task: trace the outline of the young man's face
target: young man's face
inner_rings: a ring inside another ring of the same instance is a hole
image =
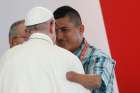
[[[69,16],[68,18],[67,16],[62,18],[56,19],[56,43],[57,45],[66,49],[72,52],[73,52],[78,48],[79,48],[80,45],[83,37],[83,28],[82,26],[84,25],[82,25],[78,27],[75,26],[74,23],[71,22],[69,18]]]
[[[21,23],[17,25],[16,28],[16,37],[15,35],[12,39],[12,43],[11,47],[15,46],[16,45],[22,44],[24,42],[28,39],[28,36],[26,32],[25,31],[25,27],[24,23]]]

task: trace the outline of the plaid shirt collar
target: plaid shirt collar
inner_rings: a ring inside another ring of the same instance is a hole
[[[75,51],[72,53],[78,56],[79,59],[80,57],[80,55],[85,45],[85,39],[84,37],[81,43],[79,48]]]

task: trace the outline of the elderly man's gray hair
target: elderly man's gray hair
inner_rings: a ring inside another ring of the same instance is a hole
[[[15,22],[10,26],[9,35],[9,40],[16,36],[17,36],[18,33],[16,31],[16,26],[22,23],[24,23],[24,20],[20,20]]]

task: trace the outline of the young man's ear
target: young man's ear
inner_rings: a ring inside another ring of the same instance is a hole
[[[84,29],[84,25],[83,24],[79,26],[81,27],[78,29],[80,29],[80,33],[83,37]]]

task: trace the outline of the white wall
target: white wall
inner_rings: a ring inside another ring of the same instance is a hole
[[[0,15],[0,55],[2,55],[2,54],[5,50],[9,48],[8,37],[9,28],[12,23],[18,20],[23,19],[28,10],[29,10],[33,7],[38,6],[43,6],[48,8],[53,11],[58,7],[62,6],[63,5],[69,5],[76,9],[80,12],[83,22],[85,25],[86,30],[85,31],[85,35],[89,42],[93,44],[95,46],[103,50],[108,53],[109,53],[109,50],[106,36],[104,27],[101,13],[100,8],[99,1],[97,0],[88,0],[91,2],[87,2],[87,0],[1,0],[0,7],[1,14]]]

